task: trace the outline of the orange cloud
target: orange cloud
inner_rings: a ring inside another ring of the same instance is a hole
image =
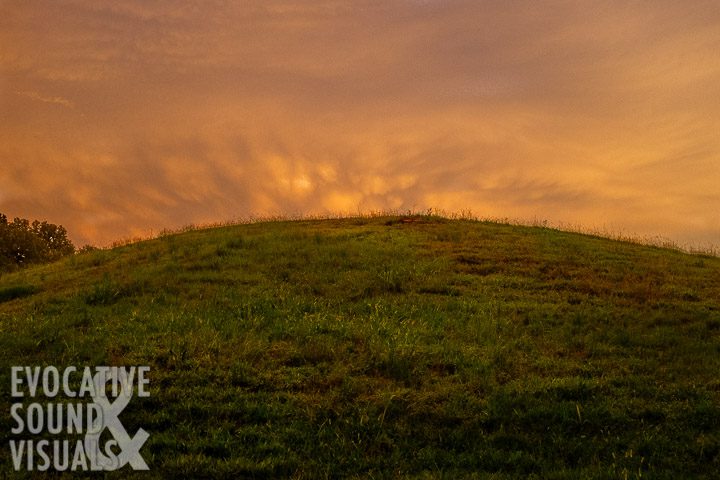
[[[15,94],[22,96],[29,98],[29,99],[46,103],[55,104],[70,108],[71,108],[75,105],[69,100],[59,96],[45,96],[33,91],[20,91]]]
[[[514,2],[352,2],[345,0],[242,2],[72,0],[61,4],[47,0],[37,2],[3,1],[0,17],[0,212],[63,222],[78,243],[107,243],[131,233],[260,214],[354,212],[377,208],[471,210],[479,215],[532,219],[611,228],[648,235],[659,234],[690,243],[720,243],[720,140],[716,134],[720,118],[720,11],[710,2],[691,8],[669,0],[639,3],[586,1]]]

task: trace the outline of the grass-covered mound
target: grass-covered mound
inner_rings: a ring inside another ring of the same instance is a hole
[[[715,478],[720,467],[720,259],[546,229],[427,217],[382,217],[378,218],[261,223],[187,232],[109,250],[98,250],[0,277],[0,382],[2,386],[0,471],[11,475],[10,365],[150,365],[150,398],[134,398],[121,416],[129,433],[142,427],[151,434],[141,453],[152,470],[138,474],[126,467],[106,478],[499,478]]]

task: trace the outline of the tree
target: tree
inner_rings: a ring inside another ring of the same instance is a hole
[[[41,222],[35,220],[32,224],[32,231],[45,245],[47,249],[47,253],[49,257],[59,257],[73,253],[75,248],[71,241],[67,237],[67,231],[63,226],[51,224],[45,221]]]
[[[67,237],[67,232],[64,227],[46,222],[33,221],[32,223],[25,219],[15,217],[12,222],[8,222],[7,216],[0,212],[0,270],[9,270],[32,263],[52,261],[75,252],[75,247]]]

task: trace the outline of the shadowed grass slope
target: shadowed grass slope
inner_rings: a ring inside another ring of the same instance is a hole
[[[415,216],[262,223],[186,232],[109,250],[98,250],[0,277],[0,382],[2,386],[0,470],[10,472],[10,365],[150,365],[152,397],[134,398],[121,417],[129,433],[142,427],[151,434],[142,452],[152,470],[141,475],[126,469],[105,478],[527,478],[717,478],[720,458],[720,259],[541,228]]]

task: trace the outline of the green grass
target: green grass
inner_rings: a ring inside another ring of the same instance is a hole
[[[104,478],[543,478],[717,478],[720,462],[720,259],[543,228],[418,216],[257,223],[181,233],[109,250],[94,251],[0,277],[0,384],[4,393],[0,407],[0,471],[11,475],[10,365],[150,365],[150,398],[134,398],[120,418],[130,433],[142,427],[151,434],[141,453],[152,470],[138,474],[126,468]]]

